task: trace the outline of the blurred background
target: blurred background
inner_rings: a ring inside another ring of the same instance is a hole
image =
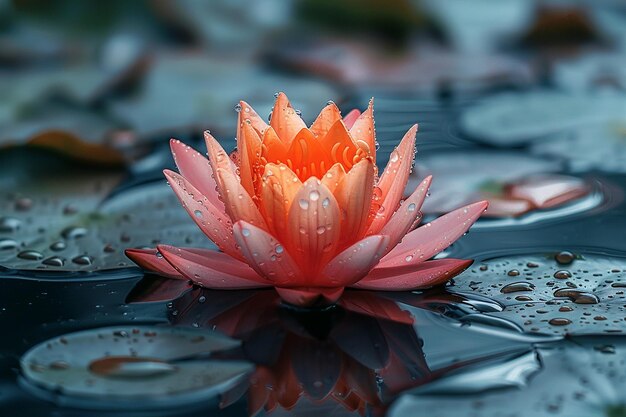
[[[490,0],[349,0],[167,1],[163,0],[88,2],[76,0],[1,0],[0,7],[0,143],[2,148],[31,144],[55,149],[79,160],[102,164],[132,164],[172,136],[198,138],[203,129],[209,129],[225,142],[233,139],[235,118],[233,108],[240,98],[248,101],[263,114],[269,114],[275,91],[285,91],[309,123],[328,99],[344,107],[344,114],[353,106],[364,107],[370,96],[376,96],[381,144],[397,142],[412,121],[424,122],[422,132],[429,133],[437,122],[429,113],[442,103],[466,104],[468,100],[498,91],[521,91],[549,88],[557,92],[580,93],[598,90],[623,92],[626,81],[626,3],[622,1]],[[478,123],[463,129],[466,136],[493,144],[493,136],[506,136],[506,132],[483,132],[494,127]],[[432,140],[450,143],[446,127]],[[542,130],[542,120],[534,120],[535,129]],[[595,102],[583,106],[592,113]],[[432,138],[425,133],[420,144]]]

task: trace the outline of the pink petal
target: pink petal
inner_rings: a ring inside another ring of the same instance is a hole
[[[380,267],[402,266],[409,262],[419,262],[427,260],[448,247],[464,234],[486,209],[488,205],[488,201],[481,201],[461,208],[447,214],[407,234],[403,240],[381,260]]]
[[[440,259],[438,260],[427,261],[417,265],[390,267],[383,267],[375,268],[370,274],[351,287],[362,289],[388,291],[407,291],[426,288],[444,283],[452,278],[471,265],[473,260],[449,259]]]
[[[276,290],[281,298],[286,302],[293,305],[304,307],[312,305],[319,301],[326,303],[335,303],[341,296],[344,289],[343,287],[335,288],[285,288],[275,287]]]
[[[164,173],[170,185],[185,209],[204,234],[208,236],[223,252],[238,259],[242,259],[240,252],[236,247],[235,241],[232,235],[232,225],[229,217],[221,210],[215,207],[206,197],[184,178],[173,171],[165,170]]]
[[[560,175],[544,175],[540,176],[534,176],[513,184],[507,187],[507,195],[513,198],[527,200],[539,208],[550,208],[581,197],[585,195],[589,192],[589,187],[584,180],[579,178]]]
[[[206,288],[220,289],[258,288],[272,285],[253,271],[248,265],[220,252],[208,250],[197,253],[166,245],[159,245],[158,249],[165,259],[187,279]]]
[[[250,196],[236,176],[228,170],[217,168],[217,175],[219,179],[220,191],[226,210],[233,223],[242,220],[260,227],[265,230],[269,229],[258,208]]]
[[[389,236],[389,243],[387,251],[392,250],[402,239],[409,232],[414,229],[422,217],[421,208],[430,186],[433,176],[429,176],[423,180],[410,197],[406,199],[381,230],[381,234]]]
[[[375,158],[376,145],[375,140],[375,131],[373,109],[373,97],[369,103],[367,109],[361,114],[357,118],[349,127],[346,121],[346,118],[351,115],[349,114],[344,118],[344,122],[349,130],[352,137],[357,144],[360,140],[365,144],[371,156]]]
[[[376,214],[368,230],[367,234],[378,234],[383,227],[389,220],[391,216],[396,210],[407,184],[414,157],[415,147],[415,142],[418,126],[414,125],[407,132],[399,145],[390,155],[389,161],[377,185],[382,190],[382,203],[380,208]]]
[[[354,124],[361,114],[361,112],[357,109],[352,109],[345,117],[344,115],[343,120],[345,125],[348,129],[352,128]]]
[[[219,194],[217,189],[217,185],[212,168],[207,158],[192,148],[175,139],[170,139],[170,145],[171,151],[181,175],[199,191],[218,209],[224,211],[224,204],[219,198]]]
[[[343,251],[329,262],[322,272],[326,286],[345,286],[350,285],[358,281],[368,273],[379,261],[384,252],[389,240],[388,236],[375,235],[363,239],[357,242]]]
[[[246,101],[240,101],[239,104],[241,107],[238,118],[239,126],[242,126],[242,123],[249,123],[259,134],[259,136],[262,136],[268,127],[268,125]]]
[[[285,249],[283,245],[272,236],[263,230],[251,224],[244,221],[238,221],[233,226],[233,231],[236,241],[240,245],[242,254],[246,259],[249,265],[260,275],[278,285],[288,286],[302,284],[302,273],[296,263]]]
[[[234,175],[236,175],[237,169],[235,164],[228,154],[214,137],[206,130],[204,134],[205,141],[207,148],[208,159],[215,173],[219,168],[230,171]]]
[[[336,252],[341,230],[339,208],[336,200],[332,193],[316,178],[309,178],[301,187],[292,200],[293,202],[289,211],[287,232],[289,237],[287,242],[291,253],[301,261],[302,270],[307,276],[315,277],[320,265],[324,265],[333,257]]]
[[[126,249],[124,254],[141,268],[150,272],[156,273],[162,276],[177,279],[182,279],[182,276],[163,256],[159,255],[157,249]]]

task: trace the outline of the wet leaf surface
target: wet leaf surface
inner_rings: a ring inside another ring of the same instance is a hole
[[[245,362],[219,362],[208,358],[212,352],[234,348],[238,343],[221,335],[191,330],[167,328],[152,326],[121,326],[101,328],[63,335],[46,341],[30,349],[21,359],[21,369],[28,388],[37,395],[63,404],[89,408],[117,409],[136,408],[160,409],[164,407],[175,407],[195,401],[205,402],[230,386],[252,368]],[[136,400],[151,397],[151,401],[137,405]]]
[[[563,251],[555,253],[538,254],[490,259],[477,264],[456,278],[451,290],[455,292],[481,294],[501,303],[505,308],[501,311],[486,314],[516,322],[524,331],[551,334],[603,334],[622,333],[626,331],[625,309],[626,299],[626,260],[592,253],[575,253]]]
[[[244,96],[263,118],[270,114],[273,101],[273,94],[280,91],[287,91],[294,104],[302,112],[303,117],[313,119],[328,98],[338,96],[330,86],[319,81],[280,77],[249,66],[244,62],[230,62],[226,60],[213,60],[197,54],[181,54],[159,56],[146,80],[141,95],[118,101],[111,105],[111,113],[130,126],[141,136],[167,132],[171,134],[192,132],[196,133],[208,129],[218,130],[230,136],[236,129],[236,116],[233,108]]]
[[[488,97],[467,110],[461,117],[460,124],[464,132],[479,141],[498,146],[517,146],[533,141],[543,140],[545,136],[582,127],[610,122],[624,122],[626,102],[620,94],[584,93],[578,94],[564,93],[548,90],[539,90],[525,93],[509,93]]]
[[[615,417],[624,415],[626,408],[623,395],[623,388],[626,381],[626,345],[621,337],[600,338],[596,337],[574,338],[571,342],[561,343],[550,348],[539,348],[542,366],[540,371],[522,387],[500,391],[489,392],[476,396],[446,396],[408,395],[401,398],[392,408],[389,415],[399,417],[413,414],[427,408],[433,417],[454,416],[512,416],[570,416],[574,417],[593,416]]]
[[[8,269],[3,275],[29,277],[22,272],[26,270],[44,272],[36,276],[41,280],[49,271],[51,279],[70,278],[72,272],[87,272],[134,267],[123,253],[124,248],[153,246],[159,242],[177,242],[181,245],[213,247],[188,217],[164,179],[133,187],[115,188],[126,173],[118,170],[96,170],[89,167],[69,169],[63,164],[63,160],[47,154],[38,154],[39,165],[22,166],[22,176],[17,169],[12,177],[3,180],[6,184],[0,227],[0,265]],[[20,153],[13,153],[13,163],[19,166]],[[32,161],[34,157],[29,151],[24,157]]]

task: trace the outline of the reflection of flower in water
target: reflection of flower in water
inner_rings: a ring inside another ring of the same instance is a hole
[[[212,289],[232,289],[274,287],[282,299],[291,304],[302,306],[338,301],[346,287],[379,290],[410,290],[429,287],[445,282],[467,267],[472,261],[452,259],[429,260],[463,235],[487,208],[487,202],[483,201],[465,206],[417,229],[422,216],[420,210],[430,184],[430,177],[420,182],[413,193],[401,204],[402,195],[412,168],[417,125],[411,127],[390,157],[387,167],[378,179],[375,159],[376,145],[372,102],[364,113],[354,111],[343,117],[335,104],[329,102],[309,129],[283,93],[279,93],[268,126],[245,101],[239,104],[238,150],[229,157],[219,143],[207,132],[206,137],[209,160],[176,140],[171,143],[173,153],[182,175],[169,171],[164,172],[174,191],[198,226],[219,248],[221,252],[158,245],[157,250],[128,250],[127,255],[144,268],[172,278],[183,278]]]
[[[337,305],[323,310],[297,310],[281,307],[280,298],[265,291],[216,294],[206,290],[195,290],[174,302],[171,318],[174,323],[213,328],[243,341],[242,349],[225,356],[233,358],[245,357],[257,364],[256,370],[249,380],[249,385],[239,387],[224,395],[222,405],[227,406],[238,400],[248,387],[248,403],[252,415],[264,408],[272,411],[278,406],[287,409],[293,409],[302,397],[316,405],[331,401],[341,404],[350,412],[357,411],[363,415],[368,407],[383,409],[386,385],[383,381],[387,373],[412,380],[423,380],[431,374],[420,347],[421,343],[412,326],[413,320],[409,313],[399,308],[395,302],[368,292],[347,292]]]
[[[194,289],[171,303],[170,319],[174,324],[215,329],[243,342],[242,347],[219,356],[225,359],[245,359],[256,364],[257,368],[247,384],[238,387],[223,396],[222,406],[228,406],[243,397],[247,388],[250,413],[254,414],[264,408],[268,410],[282,409],[291,410],[304,403],[309,407],[321,407],[339,403],[349,412],[381,414],[392,396],[405,389],[424,384],[452,370],[465,366],[468,362],[461,360],[438,365],[436,370],[431,370],[422,351],[423,344],[414,327],[414,317],[402,308],[389,295],[362,291],[347,291],[337,305],[321,310],[302,310],[285,307],[275,293],[264,291],[247,291],[231,292]],[[447,312],[448,307],[463,301],[462,297],[445,293],[422,295],[406,293],[401,301],[437,316]],[[152,286],[133,301],[146,301],[171,297],[182,288],[172,291],[171,287],[165,286],[160,291]]]

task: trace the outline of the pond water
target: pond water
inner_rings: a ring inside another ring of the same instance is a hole
[[[347,292],[337,305],[320,310],[295,309],[281,304],[274,290],[216,292],[144,274],[122,255],[125,247],[151,247],[160,242],[174,245],[212,247],[181,208],[159,172],[172,164],[165,144],[126,171],[85,168],[67,170],[61,157],[29,148],[3,152],[0,162],[14,173],[2,192],[0,228],[0,327],[3,332],[0,355],[0,404],[5,415],[76,416],[134,415],[151,416],[264,415],[420,415],[427,410],[432,416],[625,415],[626,345],[621,336],[626,330],[626,242],[623,238],[626,182],[623,170],[602,170],[592,153],[560,157],[535,151],[537,132],[525,132],[508,119],[516,128],[515,142],[496,149],[474,138],[460,116],[466,109],[491,97],[439,98],[378,94],[376,111],[380,163],[386,159],[406,128],[416,121],[421,123],[415,177],[434,172],[433,203],[425,208],[427,218],[440,214],[447,193],[460,201],[484,193],[498,197],[504,211],[482,219],[465,236],[439,256],[474,259],[473,265],[447,285],[416,293]],[[534,174],[567,176],[566,186],[546,189],[544,179],[529,188],[516,183]],[[470,172],[491,160],[503,167],[484,178]],[[365,107],[370,91],[353,97],[352,107]],[[445,177],[437,187],[437,171],[448,169],[457,182]],[[588,156],[587,170],[574,169]],[[477,158],[466,169],[459,160]],[[530,193],[532,202],[518,196]]]

